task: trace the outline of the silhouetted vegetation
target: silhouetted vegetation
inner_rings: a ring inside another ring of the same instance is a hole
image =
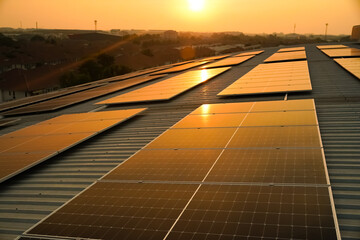
[[[113,56],[106,54],[100,54],[96,58],[87,60],[82,64],[74,71],[66,73],[60,77],[60,87],[67,87],[85,83],[94,81],[110,77],[124,74],[128,73],[132,71],[131,69],[125,66],[120,66],[115,64],[115,60]]]
[[[12,39],[8,37],[7,37],[0,33],[0,46],[13,47],[17,46],[17,43]]]

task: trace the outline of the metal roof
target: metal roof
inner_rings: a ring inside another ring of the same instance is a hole
[[[14,239],[67,201],[129,157],[201,104],[252,101],[283,100],[286,94],[275,94],[222,98],[216,96],[219,92],[276,52],[280,48],[266,48],[264,53],[258,55],[244,63],[234,67],[229,71],[212,80],[178,96],[174,99],[165,102],[108,106],[106,109],[101,109],[93,103],[163,80],[157,80],[57,111],[45,114],[25,115],[18,124],[0,129],[0,135],[66,113],[86,112],[98,109],[100,111],[144,107],[150,108],[134,118],[87,141],[51,159],[44,162],[1,184],[0,193],[0,239]],[[286,96],[289,100],[294,99],[315,98],[319,122],[334,198],[342,239],[360,239],[360,152],[359,148],[360,142],[360,81],[353,76],[316,48],[314,44],[305,45],[313,88],[312,92],[300,93],[290,93]],[[360,48],[358,45],[349,43],[348,46]],[[178,74],[172,74],[166,77],[174,76]]]

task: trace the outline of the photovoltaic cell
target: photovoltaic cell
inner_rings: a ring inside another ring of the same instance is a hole
[[[210,63],[200,68],[206,69],[211,68],[213,68],[224,67],[237,65],[246,61],[254,57],[256,55],[251,55],[249,56],[236,57],[228,58],[224,59],[216,62]]]
[[[4,181],[9,178],[44,160],[80,143],[93,136],[128,119],[145,110],[146,109],[133,109],[121,111],[123,110],[108,112],[101,117],[101,112],[91,113],[86,113],[62,116],[13,132],[0,137],[0,166],[7,166],[0,171],[0,182]],[[75,121],[70,121],[73,115]],[[114,116],[118,115],[117,120]]]
[[[296,239],[312,239],[316,240],[321,239],[327,240],[336,239],[336,232],[332,214],[331,205],[329,198],[328,188],[283,186],[245,186],[223,185],[202,185],[191,202],[170,233],[167,239],[194,239],[198,240],[205,239]]]
[[[234,136],[229,143],[228,148],[318,148],[322,147],[320,143],[320,138],[317,126],[308,126],[294,127],[288,126],[286,127],[255,127],[239,128]]]
[[[275,53],[264,61],[265,63],[272,62],[293,61],[291,60],[305,60],[306,58],[306,52],[304,51],[296,51],[292,52],[279,52]]]
[[[339,49],[322,49],[321,51],[328,56],[332,58],[335,57],[359,57],[360,55],[360,49],[354,48],[343,48]]]
[[[154,141],[147,145],[146,149],[161,149],[194,148],[223,148],[227,143],[237,128],[204,128],[202,129],[170,129]]]
[[[168,100],[190,89],[215,77],[230,69],[228,66],[224,68],[208,69],[189,71],[184,73],[162,81],[153,84],[118,96],[96,103],[97,104],[112,104],[129,103],[151,101],[161,101]]]
[[[360,58],[341,58],[337,59],[334,59],[335,63],[336,62],[346,70],[359,79],[360,79]]]
[[[209,182],[244,182],[265,183],[310,184],[327,184],[322,153],[321,149],[254,149],[226,149],[217,162],[206,179]]]
[[[317,120],[316,115],[314,111],[291,111],[289,112],[270,112],[252,113],[248,114],[241,126],[245,127],[248,126],[284,126],[305,125],[313,125],[313,126],[317,125]]]
[[[32,234],[51,235],[65,237],[71,237],[95,239],[120,239],[124,240],[147,239],[163,239],[199,185],[162,184],[120,183],[97,183],[69,203],[53,214],[40,224],[28,233]]]
[[[308,66],[307,61],[296,61],[292,62],[285,62],[264,64],[260,64],[219,93],[218,96],[245,95],[252,94],[275,93],[305,91],[311,91],[312,89],[310,77],[308,70]]]
[[[177,150],[171,149],[173,150],[142,150],[137,153],[103,178],[105,180],[139,180],[172,181],[202,181],[221,152],[221,150],[212,150],[208,149],[196,150],[181,149]]]

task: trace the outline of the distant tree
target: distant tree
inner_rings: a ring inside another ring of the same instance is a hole
[[[148,56],[149,57],[153,57],[154,55],[152,51],[150,50],[152,49],[146,48],[148,49],[143,49],[141,52],[142,54]]]
[[[115,58],[112,56],[104,53],[97,56],[96,61],[101,65],[105,67],[108,66],[113,65],[115,61]]]
[[[7,37],[1,33],[0,34],[0,46],[15,47],[17,45],[16,42],[12,39],[8,37]]]
[[[33,42],[39,41],[37,42],[45,42],[46,41],[44,37],[40,35],[35,35],[29,40]]]

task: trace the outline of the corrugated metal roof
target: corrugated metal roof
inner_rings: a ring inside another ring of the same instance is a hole
[[[236,67],[216,78],[187,92],[168,102],[143,104],[121,105],[109,107],[103,110],[108,110],[143,107],[149,107],[147,111],[134,118],[47,161],[1,184],[0,197],[0,239],[13,239],[67,201],[134,153],[197,107],[205,103],[218,103],[247,101],[278,100],[284,99],[285,94],[277,94],[250,96],[233,98],[219,98],[215,95],[267,58],[280,48],[267,48],[264,53]],[[347,72],[322,53],[313,45],[306,45],[310,74],[312,79],[313,91],[308,93],[289,93],[287,99],[314,98],[316,103],[321,133],[328,165],[341,232],[343,239],[360,239],[360,196],[359,192],[360,166],[359,156],[360,152],[357,148],[360,142],[360,81]],[[52,113],[24,116],[19,124],[0,130],[0,134],[6,133],[64,113],[87,112],[99,107],[92,104],[119,94],[116,93]],[[120,92],[127,92],[154,83],[152,82]]]

